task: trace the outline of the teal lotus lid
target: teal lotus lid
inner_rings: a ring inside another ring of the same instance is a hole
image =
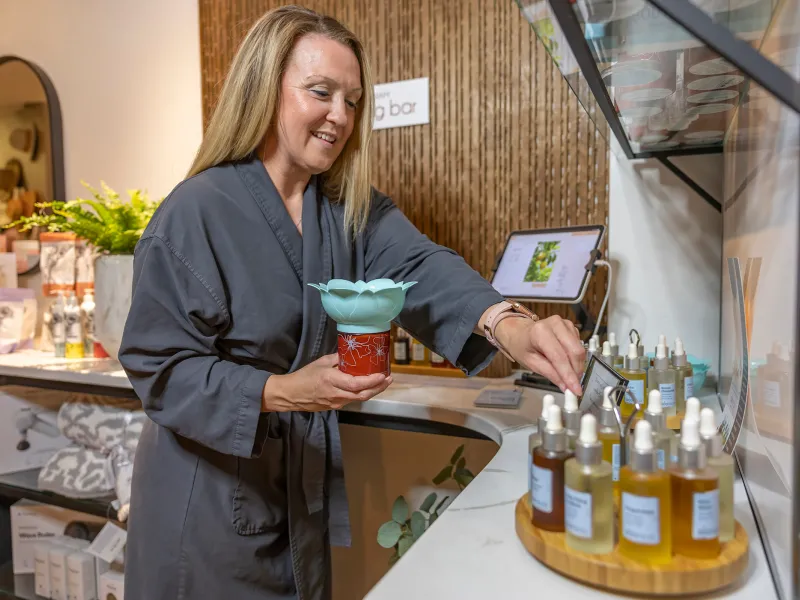
[[[392,320],[402,311],[407,290],[418,282],[401,282],[397,283],[390,279],[377,279],[366,282],[360,280],[353,282],[342,279],[332,279],[326,284],[307,284],[320,291],[323,308],[331,319],[336,320],[338,332],[357,334],[380,333],[390,329]]]

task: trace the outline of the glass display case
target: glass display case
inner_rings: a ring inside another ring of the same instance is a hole
[[[628,158],[656,158],[675,172],[677,168],[670,158],[682,155],[723,153],[724,197],[715,205],[723,214],[723,245],[719,395],[723,433],[734,452],[779,598],[800,598],[800,496],[793,494],[800,475],[800,420],[795,419],[795,399],[798,395],[797,342],[800,337],[799,285],[800,183],[800,0],[517,0],[521,10],[583,106],[598,106],[590,116],[603,135],[613,135]]]
[[[800,110],[800,85],[795,75],[799,32],[798,3],[773,0],[581,0],[518,0],[521,9],[585,108],[587,94],[593,94],[599,108],[591,117],[601,130],[612,132],[629,158],[655,157],[720,152],[738,108],[766,97],[776,97],[795,110]]]

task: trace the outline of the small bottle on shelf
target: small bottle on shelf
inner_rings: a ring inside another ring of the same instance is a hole
[[[672,355],[672,362],[673,366],[678,372],[678,391],[676,405],[676,410],[677,414],[683,414],[685,411],[685,401],[694,395],[694,378],[693,367],[688,362],[684,347],[681,338],[676,338],[675,345],[675,349]]]
[[[569,450],[574,450],[580,432],[581,424],[581,415],[579,408],[577,396],[569,390],[564,391],[564,408],[562,412]]]
[[[430,366],[437,368],[444,368],[447,364],[445,359],[440,355],[430,350]]]
[[[559,532],[564,531],[564,463],[573,455],[568,449],[566,433],[562,425],[561,410],[557,405],[551,405],[548,410],[547,425],[542,435],[542,443],[534,449],[533,472],[532,483],[533,525],[541,529]]]
[[[542,433],[546,427],[548,411],[550,406],[554,405],[555,401],[553,394],[547,394],[543,397],[542,410],[537,423],[537,429],[535,433],[530,434],[529,439],[529,457],[528,474],[529,500],[532,506],[533,481],[533,455],[535,448],[541,444],[542,438]]]
[[[666,339],[666,335],[660,333],[658,342],[655,348],[655,353],[654,357],[650,362],[651,366],[655,366],[655,359],[657,358],[658,350],[658,345],[663,345],[665,349],[665,356],[669,359],[670,354],[668,345]]]
[[[715,471],[707,467],[705,448],[699,437],[699,421],[692,419],[683,419],[681,431],[681,442],[678,449],[678,461],[670,471],[672,501],[673,505],[672,536],[674,553],[692,558],[709,559],[717,557],[720,553],[719,532],[719,480]]]
[[[717,473],[719,484],[719,542],[724,543],[733,540],[735,536],[735,521],[733,507],[734,465],[733,457],[723,451],[723,445],[721,436],[718,432],[715,422],[713,410],[707,407],[700,411],[700,436],[704,444],[706,451],[708,467]]]
[[[399,327],[396,332],[395,340],[393,346],[394,363],[400,365],[408,365],[410,362],[409,337],[406,331]]]
[[[650,368],[650,359],[645,355],[644,350],[644,346],[640,343],[637,347],[637,352],[639,359],[639,369],[643,371],[647,374]]]
[[[427,360],[428,350],[423,344],[411,336],[410,340],[411,364],[417,366],[427,366]]]
[[[613,387],[607,386],[604,390],[603,404],[600,411],[598,438],[603,447],[602,454],[603,460],[609,463],[612,467],[612,479],[615,495],[618,493],[618,484],[621,459],[620,446],[620,431],[613,408],[610,393]]]
[[[619,374],[623,377],[629,380],[628,387],[633,393],[640,404],[644,409],[646,403],[645,388],[647,377],[647,373],[640,368],[640,364],[637,347],[634,343],[631,343],[625,360],[623,369],[619,370]],[[622,417],[627,419],[634,411],[634,407],[633,402],[627,394],[623,398],[620,408]]]
[[[586,355],[585,364],[585,368],[588,367],[591,357],[597,353],[599,349],[597,338],[598,337],[594,336],[589,340],[588,349]]]
[[[598,554],[610,553],[614,546],[614,507],[612,485],[612,470],[611,465],[602,460],[602,446],[597,437],[597,420],[592,414],[584,414],[580,421],[580,434],[576,445],[574,457],[567,460],[565,464],[565,516],[566,544],[576,551]]]
[[[95,353],[94,317],[95,303],[92,288],[86,290],[83,300],[80,306],[81,321],[82,325],[84,344],[84,357],[93,357]]]
[[[67,300],[64,311],[65,319],[65,354],[66,358],[84,358],[84,348],[81,321],[81,311],[76,297],[73,291],[70,291]]]
[[[666,353],[666,348],[662,343],[657,346],[656,358],[653,366],[648,373],[648,386],[649,390],[657,390],[661,393],[662,407],[663,412],[668,416],[676,415],[676,392],[678,372],[670,366]]]
[[[635,561],[650,565],[665,564],[672,560],[671,503],[670,474],[657,468],[656,456],[653,445],[652,430],[650,423],[645,420],[641,420],[636,424],[634,445],[629,463],[621,468],[619,485],[621,496],[619,550],[620,554]]]
[[[616,339],[616,335],[613,331],[608,334],[608,341],[610,345],[610,349],[612,358],[611,366],[616,370],[624,367],[624,358],[619,352],[619,346]]]
[[[666,422],[666,416],[663,412],[662,407],[662,398],[659,390],[650,390],[648,400],[648,406],[644,413],[644,419],[651,424],[653,435],[653,441],[656,453],[658,468],[663,470],[668,469],[677,458],[677,438],[674,432],[667,427]]]
[[[610,342],[604,341],[602,347],[602,352],[601,356],[603,361],[610,367],[613,368],[614,358],[612,351]]]
[[[66,357],[66,334],[65,311],[65,304],[63,292],[58,291],[55,301],[51,307],[51,319],[52,335],[54,347],[54,357]]]

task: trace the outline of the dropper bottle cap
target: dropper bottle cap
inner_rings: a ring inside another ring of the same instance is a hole
[[[610,394],[612,390],[612,386],[608,386],[604,388],[603,403],[600,413],[600,425],[603,427],[611,427],[618,431],[618,425],[616,419]]]
[[[721,456],[723,448],[722,438],[718,431],[715,422],[714,412],[711,408],[705,407],[700,411],[700,426],[699,433],[705,447],[707,459],[708,458]]]
[[[599,335],[596,334],[592,336],[590,341],[594,339],[595,345],[598,349],[600,346],[600,339]]]
[[[580,430],[581,424],[581,414],[578,407],[578,400],[576,395],[568,389],[564,393],[564,408],[563,412],[564,424],[567,432],[577,435]]]
[[[630,370],[639,370],[639,356],[637,347],[635,343],[630,343],[629,345],[628,352],[624,360],[624,365],[625,369]]]
[[[567,443],[566,432],[562,425],[561,410],[559,406],[553,404],[548,409],[548,415],[547,424],[542,435],[542,447],[545,451],[552,452],[562,452],[567,450]]]
[[[602,352],[602,356],[607,359],[611,359],[613,358],[613,354],[610,342],[609,341],[605,341],[604,343],[603,341]]]
[[[648,404],[647,408],[644,412],[644,417],[651,425],[654,432],[659,432],[666,429],[666,416],[663,412],[662,407],[662,398],[659,390],[654,389],[649,392],[648,399]]]
[[[580,434],[575,447],[575,455],[577,462],[583,465],[594,465],[602,463],[602,445],[597,438],[597,421],[594,415],[587,413],[581,417],[580,424]]]
[[[634,443],[630,460],[630,465],[633,470],[639,472],[654,472],[657,468],[657,459],[653,444],[652,435],[652,427],[648,421],[644,420],[639,420],[636,425],[634,432]]]
[[[655,359],[654,364],[655,369],[660,370],[666,370],[669,366],[669,362],[666,351],[666,344],[659,343],[656,349],[656,355]]]
[[[700,404],[699,400],[695,397],[691,397],[686,400],[686,410],[684,420],[694,420],[699,422],[700,416]]]
[[[591,337],[593,338],[590,338],[589,343],[588,352],[592,353],[596,353],[598,349],[598,341],[595,337]]]
[[[699,421],[694,419],[684,419],[681,428],[681,438],[678,450],[678,463],[681,469],[703,469],[706,465],[706,456],[705,447],[701,442],[699,434]]]
[[[543,397],[542,410],[541,414],[538,420],[538,431],[541,436],[546,426],[548,415],[548,411],[549,407],[555,403],[555,397],[551,394],[547,394]]]
[[[656,347],[656,352],[657,350],[657,346],[659,345],[663,345],[666,349],[668,348],[665,334],[660,334],[659,337],[658,343]]]
[[[608,334],[608,341],[610,345],[612,357],[618,355],[619,350],[619,346],[616,339],[616,335],[613,331]]]
[[[675,341],[675,348],[672,355],[672,359],[674,367],[682,367],[687,365],[687,359],[685,351],[682,340],[678,337]]]

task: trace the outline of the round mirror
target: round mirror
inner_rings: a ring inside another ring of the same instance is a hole
[[[0,56],[0,226],[6,226],[22,216],[31,216],[36,210],[35,203],[65,199],[62,132],[60,107],[55,89],[47,75],[37,66],[17,56]],[[0,230],[0,252],[15,252],[18,274],[33,273],[39,266],[39,232],[35,229],[24,232],[12,228]]]

